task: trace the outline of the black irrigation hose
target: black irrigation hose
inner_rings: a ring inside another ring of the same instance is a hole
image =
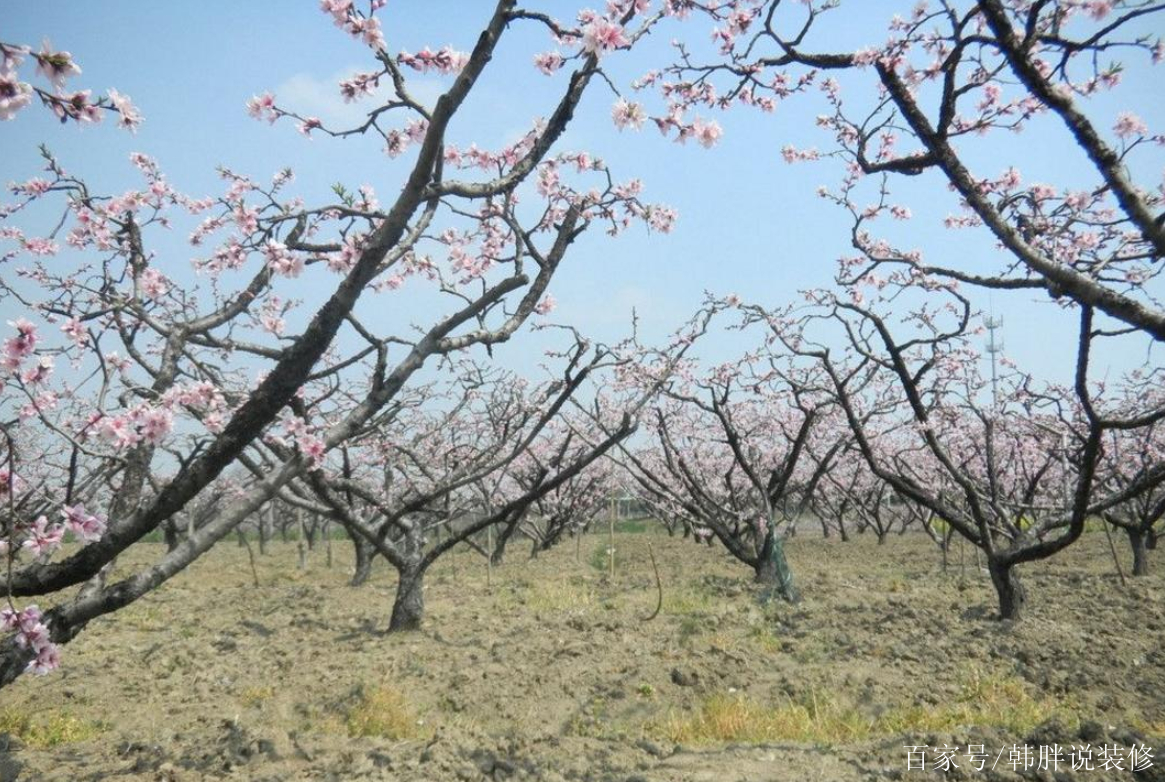
[[[648,549],[655,577],[657,589],[657,604],[653,612],[643,620],[645,622],[650,621],[657,617],[661,610],[663,596],[661,579],[651,543],[648,541]]]

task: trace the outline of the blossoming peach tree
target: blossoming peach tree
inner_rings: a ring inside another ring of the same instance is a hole
[[[345,444],[343,469],[331,474],[313,470],[288,487],[291,504],[332,516],[397,571],[399,578],[389,625],[391,631],[416,629],[424,618],[423,579],[429,568],[441,557],[492,527],[508,530],[522,521],[532,507],[580,478],[605,453],[634,430],[632,410],[624,410],[611,433],[601,432],[564,408],[593,374],[601,374],[612,360],[607,350],[584,343],[575,344],[559,376],[539,385],[465,360],[449,369],[451,377],[431,387],[433,397],[424,404],[394,408]]]
[[[1157,492],[1165,479],[1165,466],[1151,449],[1142,452],[1149,463],[1123,476],[1106,475],[1105,456],[1108,441],[1146,435],[1165,415],[1151,380],[1160,373],[1135,370],[1110,381],[1096,381],[1090,371],[1095,344],[1105,336],[1093,326],[1090,307],[1082,307],[1073,385],[1067,387],[1040,381],[1014,367],[995,382],[983,375],[981,357],[971,343],[973,312],[970,302],[948,287],[941,305],[902,312],[900,305],[918,283],[894,276],[876,299],[858,304],[836,292],[815,292],[810,305],[777,313],[750,306],[752,316],[769,325],[782,348],[820,362],[862,454],[871,471],[902,497],[940,518],[984,554],[1004,619],[1020,619],[1027,597],[1017,567],[1056,555],[1080,538],[1086,521],[1124,507],[1143,494]],[[926,298],[932,303],[938,290],[928,286]]]
[[[370,102],[362,123],[334,128],[264,93],[247,103],[253,117],[274,123],[294,122],[304,134],[381,138],[387,155],[406,158],[409,172],[382,205],[373,187],[337,185],[333,196],[312,206],[294,192],[291,169],[264,181],[223,167],[224,191],[200,199],[182,194],[148,155],[132,156],[141,184],[121,194],[103,194],[46,150],[44,175],[12,186],[13,200],[3,206],[1,291],[7,308],[19,308],[3,344],[3,595],[0,684],[57,666],[59,649],[95,619],[134,602],[182,570],[294,481],[344,480],[338,449],[406,401],[427,363],[509,339],[534,314],[551,309],[550,282],[576,236],[595,223],[615,234],[637,221],[657,230],[669,229],[675,212],[640,201],[639,181],[620,183],[597,157],[554,150],[585,93],[603,80],[603,59],[631,46],[669,11],[628,0],[581,13],[568,25],[502,0],[489,10],[471,51],[394,51],[381,28],[382,1],[324,0],[322,11],[371,56],[371,68],[336,85],[347,99]],[[463,142],[462,107],[517,24],[547,29],[556,48],[531,68],[564,72],[558,98],[518,141],[496,151]],[[4,43],[0,82],[0,119],[11,119],[37,99],[64,121],[94,122],[107,112],[131,130],[141,118],[128,100],[115,92],[97,100],[63,86],[80,71],[68,53]],[[111,583],[111,562],[228,478],[233,488],[216,510],[173,549]],[[396,290],[436,300],[426,320],[396,330],[377,318]],[[154,252],[165,230],[189,223],[194,258],[188,270]],[[442,95],[429,105],[410,91],[410,75],[444,78]],[[19,221],[37,212],[59,213],[48,235],[26,235]],[[44,83],[33,87],[20,67],[31,57]],[[33,597],[53,605],[42,612]]]
[[[832,161],[839,164],[838,182],[817,192],[838,207],[855,254],[841,259],[837,291],[811,293],[809,307],[819,314],[790,316],[783,309],[755,310],[788,349],[822,361],[870,468],[909,501],[953,524],[959,534],[985,550],[1004,618],[1020,616],[1024,598],[1014,566],[1053,555],[1079,538],[1087,517],[1153,518],[1154,501],[1135,511],[1132,498],[1156,492],[1165,469],[1150,447],[1141,452],[1151,461],[1126,476],[1102,477],[1102,462],[1118,442],[1133,442],[1165,415],[1152,386],[1162,375],[1150,356],[1165,334],[1159,284],[1165,247],[1165,183],[1160,178],[1163,136],[1138,115],[1136,89],[1122,89],[1127,73],[1119,57],[1162,61],[1161,5],[1147,0],[923,0],[890,21],[885,39],[863,49],[837,50],[826,31],[853,7],[833,0],[740,0],[717,4],[686,3],[691,17],[711,21],[714,53],[702,53],[688,40],[677,40],[674,61],[633,85],[662,97],[662,111],[635,106],[633,116],[650,116],[662,132],[680,141],[694,136],[694,114],[744,106],[772,113],[785,101],[819,95],[823,148],[784,145],[779,152],[787,162]],[[988,401],[989,385],[973,371],[979,358],[969,344],[980,322],[960,285],[1002,292],[1042,292],[1080,324],[1065,348],[1073,383],[1038,387],[1024,372],[1005,396]],[[1097,352],[1120,343],[1150,350],[1148,364],[1106,384],[1093,376]],[[1027,181],[1021,170],[1033,136],[1056,139],[1064,152],[1050,182]],[[884,456],[874,440],[909,423],[916,428],[913,447],[927,456],[916,465]],[[962,235],[945,242],[938,232],[915,233],[894,224],[918,219],[916,212]],[[816,334],[815,318],[834,327],[829,338]],[[1028,133],[1028,145],[1010,142],[1011,134]]]
[[[784,551],[784,540],[808,508],[818,486],[850,439],[823,376],[812,363],[799,362],[794,354],[769,351],[763,338],[759,348],[735,360],[704,367],[695,359],[662,361],[660,352],[635,343],[629,347],[626,384],[656,384],[661,389],[643,422],[651,439],[636,443],[621,443],[614,458],[629,472],[639,493],[661,513],[685,520],[696,540],[716,540],[753,571],[765,598],[775,594],[791,602],[800,599]],[[735,296],[711,301],[675,335],[669,350],[690,346],[735,312],[741,302]],[[728,330],[740,330],[738,323],[724,327]]]
[[[908,13],[892,16],[883,40],[856,51],[832,50],[827,30],[855,9],[836,0],[738,0],[720,3],[684,3],[690,16],[710,20],[716,51],[702,56],[687,39],[676,40],[674,61],[633,84],[646,95],[653,89],[664,99],[664,109],[652,118],[662,132],[682,141],[696,134],[691,114],[744,107],[772,113],[784,102],[818,96],[823,146],[780,148],[786,162],[833,161],[840,165],[838,182],[817,192],[853,217],[851,240],[858,254],[843,272],[856,294],[875,286],[894,267],[998,290],[1044,291],[1054,299],[1090,307],[1121,325],[1161,341],[1165,336],[1165,314],[1151,282],[1160,275],[1165,246],[1165,185],[1160,175],[1165,134],[1153,131],[1137,112],[1138,88],[1123,89],[1127,71],[1119,57],[1142,59],[1154,65],[1165,59],[1161,4],[1145,0],[919,0]],[[951,230],[975,233],[931,248],[903,246],[872,234],[878,222],[914,220],[914,208],[929,212],[943,189],[958,196],[942,222]],[[1026,181],[1021,169],[1031,144],[1008,139],[1026,132],[1062,146],[1060,182]],[[991,266],[969,262],[980,231]],[[648,108],[635,104],[634,116],[648,116]]]

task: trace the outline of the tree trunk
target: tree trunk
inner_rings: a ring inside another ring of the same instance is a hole
[[[784,552],[783,540],[777,535],[772,533],[770,543],[765,546],[760,557],[754,566],[756,583],[761,584],[765,589],[765,598],[771,598],[775,593],[790,603],[799,602],[799,597]]]
[[[306,528],[304,522],[302,508],[296,507],[294,512],[297,529],[297,541],[298,569],[302,570],[306,569],[307,544],[306,537]]]
[[[877,538],[877,543],[880,547],[885,544],[889,530],[878,529],[876,532]]]
[[[314,552],[319,526],[319,518],[313,513],[311,517],[311,524],[307,526],[306,537],[307,548],[309,552]]]
[[[1147,555],[1146,538],[1144,531],[1138,528],[1130,527],[1126,527],[1125,530],[1128,536],[1133,555],[1133,564],[1132,575],[1137,576],[1147,576],[1149,571]]]
[[[355,569],[349,585],[355,587],[364,584],[370,576],[375,552],[372,544],[357,535],[353,540],[356,560]]]
[[[423,569],[406,569],[399,571],[399,580],[389,626],[389,632],[409,631],[419,629],[423,619],[424,608],[423,587]]]
[[[321,533],[324,538],[326,554],[326,565],[329,569],[333,567],[333,554],[331,530],[331,525],[330,521],[325,521]]]
[[[269,515],[272,523],[274,519],[274,506],[269,504],[267,512],[260,508],[258,522],[259,548],[259,552],[262,556],[267,554],[267,544],[270,531],[268,520]]]
[[[493,551],[489,554],[492,566],[499,566],[503,564],[506,547],[521,520],[521,516],[502,527],[502,529],[494,545]]]
[[[999,563],[989,558],[988,569],[999,600],[1000,618],[1006,620],[1017,620],[1022,617],[1023,609],[1026,599],[1026,592],[1013,565]]]

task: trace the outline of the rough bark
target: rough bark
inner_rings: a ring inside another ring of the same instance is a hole
[[[1003,563],[993,560],[989,560],[988,569],[999,599],[1000,618],[1006,620],[1017,620],[1021,618],[1026,600],[1026,592],[1013,565]]]
[[[372,564],[375,553],[373,545],[369,542],[360,537],[355,537],[353,541],[355,549],[355,557],[356,563],[350,586],[356,587],[365,583],[371,575]]]
[[[1142,529],[1131,527],[1125,527],[1133,555],[1133,563],[1132,576],[1146,576],[1149,572],[1147,553],[1147,537]]]
[[[419,629],[422,623],[424,611],[423,582],[424,569],[418,568],[404,568],[399,571],[399,580],[389,625],[389,632],[411,631]]]

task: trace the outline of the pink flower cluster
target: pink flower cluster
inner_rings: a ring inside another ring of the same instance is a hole
[[[141,115],[128,97],[112,89],[108,93],[108,100],[91,101],[89,90],[79,91],[68,94],[64,92],[66,79],[81,74],[81,70],[68,51],[54,51],[45,39],[41,51],[34,53],[28,47],[0,43],[0,121],[11,121],[20,110],[29,105],[37,91],[31,85],[20,80],[17,69],[27,55],[31,54],[36,63],[36,72],[51,83],[52,93],[40,89],[44,104],[63,122],[70,119],[83,123],[95,123],[101,120],[103,108],[115,110],[120,116],[119,125],[134,132],[141,121]]]
[[[0,629],[7,631],[15,631],[18,645],[22,648],[28,648],[36,655],[29,665],[27,669],[41,676],[58,667],[60,662],[59,649],[51,642],[48,628],[42,621],[42,614],[35,605],[31,605],[20,611],[10,608],[0,609]]]
[[[286,246],[279,242],[269,241],[265,246],[263,252],[267,264],[275,274],[290,278],[297,278],[304,269],[304,261],[302,257],[288,250]]]
[[[589,11],[584,11],[578,16],[583,23],[581,45],[583,52],[597,56],[601,56],[606,53],[630,45],[630,40],[626,37],[624,28],[616,22]]]
[[[249,116],[256,119],[265,120],[269,123],[273,123],[280,117],[280,112],[275,105],[275,97],[272,93],[269,92],[254,96],[247,102],[246,106]]]
[[[551,75],[558,70],[561,69],[565,62],[563,57],[558,51],[541,53],[534,57],[534,63],[538,70],[545,75]]]
[[[553,311],[557,305],[555,298],[551,294],[547,294],[534,306],[534,312],[540,315],[546,315]]]
[[[354,102],[364,96],[373,94],[374,89],[379,85],[379,78],[381,74],[373,72],[357,73],[351,77],[339,82],[340,93],[346,103]]]
[[[636,130],[641,128],[646,118],[646,114],[640,104],[628,101],[621,97],[615,104],[612,110],[612,118],[616,126],[620,131],[629,127]]]
[[[432,52],[427,46],[415,55],[402,50],[397,57],[398,63],[423,73],[427,73],[432,70],[445,75],[458,72],[468,63],[468,55],[454,50],[447,45],[436,52]]]
[[[0,68],[0,121],[8,121],[14,118],[19,111],[31,103],[33,95],[32,86],[19,80],[13,63],[20,61],[8,53],[10,49],[4,48],[4,63]]]
[[[174,413],[167,407],[142,404],[123,414],[102,417],[97,429],[99,436],[117,448],[127,448],[143,442],[152,445],[158,445],[172,430],[174,421]]]
[[[714,120],[706,120],[697,116],[690,124],[684,120],[682,107],[674,104],[666,117],[652,117],[660,132],[666,137],[673,128],[677,131],[675,141],[682,144],[693,138],[700,144],[706,148],[712,148],[723,135],[722,127]]]
[[[311,466],[316,467],[321,465],[326,454],[327,448],[326,443],[313,431],[313,427],[301,419],[293,416],[287,415],[282,422],[284,432],[307,460]],[[287,441],[279,438],[283,442]]]
[[[35,326],[24,318],[13,321],[8,324],[17,330],[17,334],[4,341],[3,354],[0,358],[0,367],[11,373],[18,372],[24,360],[33,354],[38,340]]]
[[[371,16],[366,17],[358,15],[354,10],[352,0],[321,0],[320,6],[322,11],[332,16],[334,24],[360,40],[375,50],[384,49],[385,42],[379,21]],[[385,0],[372,0],[372,11],[382,8]]]
[[[60,547],[67,531],[72,532],[76,538],[86,544],[101,539],[107,527],[107,521],[99,516],[88,513],[82,505],[65,506],[61,513],[63,520],[59,522],[51,522],[46,515],[39,515],[32,524],[16,525],[10,542],[19,542],[18,548],[29,552],[37,557],[50,555]],[[10,540],[0,540],[0,554],[8,554]],[[19,479],[17,485],[19,491]]]
[[[419,144],[424,140],[428,127],[428,122],[423,119],[413,119],[403,130],[395,129],[389,132],[387,136],[385,151],[390,157],[394,158],[401,154],[412,144]]]

